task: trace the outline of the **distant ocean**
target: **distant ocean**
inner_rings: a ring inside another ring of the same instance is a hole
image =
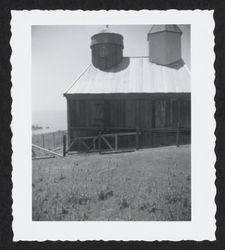
[[[35,126],[42,127],[42,129],[32,130],[32,133],[35,134],[40,134],[44,133],[55,132],[61,130],[66,130],[67,128],[67,111],[33,111],[32,114],[32,125]]]

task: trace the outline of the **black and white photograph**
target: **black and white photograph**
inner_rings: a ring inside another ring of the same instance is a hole
[[[61,26],[35,25],[31,27],[32,52],[32,220],[37,221],[191,221],[191,94],[190,77],[191,73],[190,42],[191,26],[175,24],[153,25],[93,25]]]
[[[12,12],[12,36],[11,40],[12,88],[12,163],[14,167],[12,174],[12,207],[14,240],[35,240],[39,241],[52,240],[107,240],[140,241],[183,240],[213,240],[216,227],[215,221],[216,205],[215,171],[214,166],[216,159],[214,150],[215,142],[215,107],[213,99],[215,95],[214,80],[214,24],[212,11],[180,11],[176,10],[160,11],[59,11],[36,11]]]
[[[0,94],[1,140],[0,155],[0,249],[178,249],[224,249],[224,197],[224,149],[225,145],[224,120],[224,81],[225,25],[224,18],[225,4],[220,1],[132,1],[58,1],[2,1],[0,15],[0,77],[1,89]]]

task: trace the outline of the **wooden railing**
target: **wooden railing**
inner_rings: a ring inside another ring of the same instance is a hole
[[[79,152],[82,145],[87,152],[93,152],[93,151],[101,153],[107,151],[113,152],[124,151],[124,149],[119,148],[123,142],[119,143],[119,138],[121,137],[130,136],[135,137],[135,140],[131,140],[133,143],[128,143],[127,147],[138,150],[139,148],[139,138],[141,134],[143,135],[141,141],[145,137],[146,133],[150,133],[150,135],[155,132],[155,134],[164,132],[173,133],[175,134],[175,144],[178,148],[180,145],[180,137],[182,133],[191,132],[190,128],[182,128],[178,122],[176,128],[161,128],[141,129],[141,133],[139,128],[133,129],[130,128],[123,132],[120,129],[122,128],[115,128],[111,129],[112,133],[107,133],[108,130],[103,130],[98,133],[98,135],[92,136],[76,136],[67,148],[67,141],[65,133],[62,142],[63,146],[57,147],[54,149],[48,149],[39,145],[33,143],[32,147],[33,157],[35,159],[45,157],[42,155],[38,157],[33,149],[37,149],[47,153],[51,156],[65,156],[73,147],[75,143]],[[63,149],[62,153],[56,153],[57,149]],[[120,132],[115,131],[118,129]],[[84,128],[90,130],[90,128]]]
[[[77,142],[78,146],[78,152],[81,144],[85,147],[85,148],[87,152],[93,151],[97,151],[101,154],[103,150],[102,143],[104,142],[107,147],[108,151],[115,152],[119,151],[119,146],[118,141],[119,137],[130,136],[135,136],[135,147],[137,151],[139,148],[139,137],[140,133],[139,129],[135,129],[137,130],[134,132],[113,133],[107,133],[103,134],[102,132],[99,132],[99,134],[95,136],[84,136],[80,137],[78,136],[74,138],[72,142],[69,146],[67,150],[65,149],[66,147],[66,143],[64,143],[64,155],[71,150],[71,149]],[[109,138],[114,138],[114,145],[107,139]],[[98,142],[97,146],[96,142]],[[106,151],[105,148],[104,151]]]
[[[80,143],[81,144],[85,147],[87,151],[97,151],[101,152],[103,150],[102,143],[104,143],[108,150],[113,151],[118,151],[119,147],[118,138],[122,136],[135,136],[135,148],[138,149],[139,147],[139,141],[140,129],[144,137],[145,133],[148,133],[152,134],[163,133],[174,133],[175,135],[175,144],[178,148],[180,145],[180,141],[181,133],[190,133],[191,129],[187,127],[181,127],[179,123],[179,121],[176,126],[177,127],[170,128],[172,127],[164,128],[143,128],[139,129],[131,128],[127,128],[111,127],[106,130],[102,130],[98,135],[94,136],[80,137],[76,137],[71,144],[68,149],[68,152],[74,144],[76,142]],[[100,130],[100,128],[88,127],[72,127],[72,129],[74,129],[84,131],[86,130],[90,131],[95,128],[95,133]],[[113,142],[114,142],[113,146],[112,144],[109,140],[109,138],[114,138]],[[88,145],[88,141],[91,141],[92,139],[92,144]],[[107,133],[108,130],[113,132]]]
[[[100,154],[102,149],[101,144],[101,142],[104,141],[106,145],[107,145],[111,152],[112,151],[118,151],[118,138],[124,136],[135,136],[135,147],[137,151],[139,148],[139,135],[141,134],[137,128],[136,132],[132,132],[116,133],[103,134],[99,133],[98,137],[99,143],[99,148],[98,146],[99,152]],[[108,138],[114,138],[114,149],[113,147],[107,139]]]
[[[56,152],[52,150],[47,149],[34,144],[32,144],[32,155],[32,159],[40,159],[51,158],[56,156],[61,157],[63,157],[63,155]],[[42,151],[48,154],[49,155],[45,155],[37,156],[34,150],[33,149],[37,149]]]

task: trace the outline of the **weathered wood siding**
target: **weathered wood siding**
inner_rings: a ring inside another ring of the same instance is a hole
[[[80,136],[97,135],[100,131],[109,133],[129,131],[133,131],[137,128],[139,128],[142,134],[140,137],[140,146],[145,147],[176,144],[176,134],[178,123],[180,127],[180,143],[190,143],[191,115],[191,104],[190,95],[181,98],[177,95],[168,97],[166,94],[164,96],[155,94],[154,97],[152,94],[149,98],[125,99],[92,99],[78,100],[74,99],[68,100],[69,112],[68,126],[70,143],[75,136]],[[134,145],[134,138],[121,138],[119,144],[120,147],[128,147]]]

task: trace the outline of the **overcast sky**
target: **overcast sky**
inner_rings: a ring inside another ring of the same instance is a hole
[[[91,40],[91,36],[101,31],[105,26],[102,25],[98,26],[95,25],[91,26],[46,26],[32,26],[32,110],[37,111],[48,110],[46,111],[57,110],[66,110],[66,101],[63,95],[65,91],[91,62],[91,51],[90,46]],[[113,25],[109,27],[111,31],[120,33],[124,38],[124,56],[148,56],[148,47],[147,34],[151,27],[151,25]],[[182,37],[182,58],[190,69],[190,25],[178,25],[183,32]]]

